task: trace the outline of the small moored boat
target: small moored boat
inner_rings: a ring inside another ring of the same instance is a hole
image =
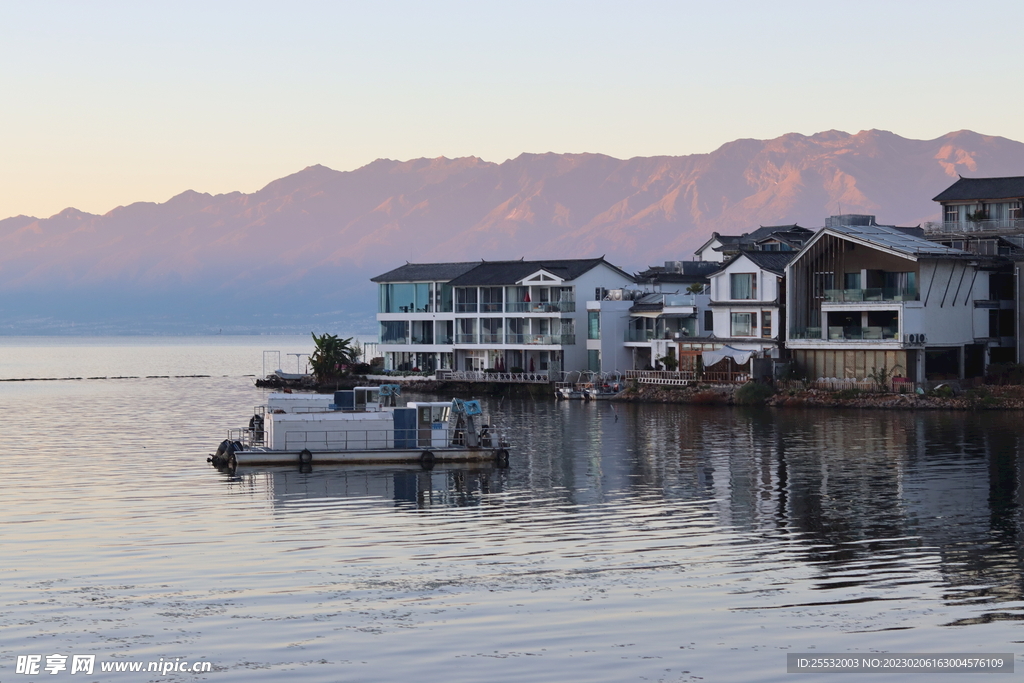
[[[232,430],[208,461],[219,469],[233,469],[240,465],[295,464],[309,466],[316,463],[337,464],[416,463],[430,470],[436,462],[490,462],[499,467],[508,467],[508,445],[496,428],[487,423],[479,402],[454,399],[449,402],[413,402],[398,406],[399,385],[383,385],[379,387],[358,387],[328,395],[292,393],[271,393],[264,406],[257,406],[247,428]]]

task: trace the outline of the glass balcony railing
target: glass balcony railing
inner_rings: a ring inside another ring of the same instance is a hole
[[[499,344],[503,343],[504,336],[500,333],[481,333],[480,338],[480,344]]]
[[[478,306],[476,302],[472,303],[457,303],[455,306],[455,313],[473,313],[478,312]]]
[[[380,344],[383,345],[388,345],[409,344],[409,338],[404,336],[396,336],[394,337],[389,337],[381,339]]]
[[[797,340],[803,339],[808,340],[827,340],[831,341],[852,340],[896,340],[900,338],[898,327],[879,327],[875,326],[861,327],[849,327],[831,326],[824,331],[828,336],[823,336],[823,329],[819,327],[812,327],[796,328],[790,331],[790,339]]]
[[[885,301],[918,301],[918,291],[914,288],[867,288],[865,289],[829,289],[824,291],[824,300],[831,303]]]
[[[557,302],[506,302],[504,311],[518,313],[530,313],[575,312],[576,306],[575,301],[561,301]]]
[[[942,223],[926,224],[925,229],[930,232],[959,233],[981,232],[995,230],[1024,230],[1024,219],[1016,218],[1008,218],[1004,219],[984,219],[976,221],[946,221]]]
[[[461,333],[456,335],[455,342],[457,344],[473,344],[477,343],[477,335],[474,333]]]

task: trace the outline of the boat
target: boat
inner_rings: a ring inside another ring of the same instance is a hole
[[[625,384],[620,375],[616,374],[601,374],[591,371],[566,373],[565,381],[555,383],[555,398],[560,399],[606,400],[624,391]],[[572,381],[572,375],[576,374],[575,381]]]
[[[241,465],[297,464],[305,468],[316,464],[359,464],[416,463],[425,469],[432,469],[436,462],[490,462],[499,467],[508,467],[509,443],[486,421],[479,401],[456,399],[446,402],[411,402],[399,407],[400,385],[386,384],[378,387],[358,387],[329,394],[270,393],[265,404],[256,407],[247,428],[231,430],[208,460],[215,468],[232,470]]]

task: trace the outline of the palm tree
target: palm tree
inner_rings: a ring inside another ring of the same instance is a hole
[[[308,358],[315,380],[319,383],[326,383],[347,374],[356,357],[356,353],[352,345],[352,338],[340,339],[335,335],[325,333],[318,337],[315,333],[311,333],[316,347],[314,353]]]

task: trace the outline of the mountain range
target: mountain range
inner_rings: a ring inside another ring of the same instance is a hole
[[[871,130],[853,134],[833,130],[812,135],[788,134],[772,140],[736,139],[707,154],[619,159],[599,154],[525,154],[498,164],[473,157],[376,161],[347,173],[316,165],[272,182],[257,192],[211,195],[188,190],[162,203],[138,202],[97,216],[69,208],[47,219],[21,216],[0,220],[0,334],[259,332],[323,331],[373,333],[376,292],[369,278],[407,262],[600,257],[632,272],[668,260],[687,260],[712,231],[736,235],[764,225],[799,224],[812,229],[838,213],[874,213],[880,223],[912,225],[939,218],[932,198],[962,175],[970,177],[1024,175],[1024,143],[962,130],[931,140],[907,139],[886,131]]]

